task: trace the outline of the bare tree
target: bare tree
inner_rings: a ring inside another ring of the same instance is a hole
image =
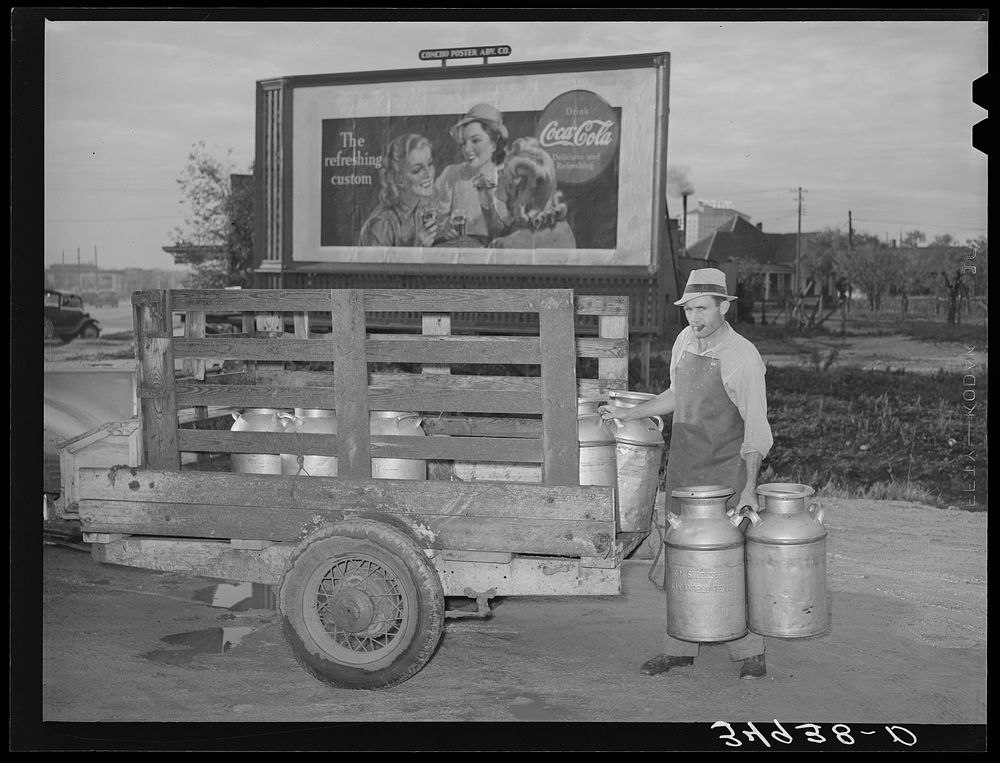
[[[836,257],[837,271],[847,278],[849,282],[863,290],[867,296],[871,311],[878,311],[881,307],[881,299],[896,276],[897,260],[892,251],[879,244],[875,237],[866,237],[850,249],[839,252]]]
[[[961,302],[963,297],[968,298],[972,293],[975,282],[985,282],[988,275],[988,240],[984,236],[968,241],[965,247],[953,246],[944,250],[944,255],[938,261],[938,269],[944,287],[947,310],[946,319],[949,324],[959,323],[961,318]],[[941,238],[953,240],[949,235]]]

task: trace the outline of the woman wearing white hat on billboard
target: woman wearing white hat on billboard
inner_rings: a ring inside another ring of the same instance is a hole
[[[774,443],[767,415],[764,361],[753,344],[730,327],[724,318],[735,296],[730,296],[723,271],[713,268],[692,270],[683,295],[674,304],[683,307],[689,325],[679,333],[673,346],[670,365],[671,386],[659,395],[630,409],[602,407],[603,416],[627,419],[673,414],[664,491],[673,504],[666,507],[676,515],[682,512],[670,492],[688,485],[723,485],[734,490],[730,506],[758,508],[756,488],[760,465]],[[674,668],[693,665],[700,643],[681,641],[665,633],[664,652],[642,664],[641,672],[648,675],[662,674]],[[727,642],[731,659],[743,662],[740,678],[760,678],[766,674],[763,637],[752,632],[739,639]]]
[[[505,159],[509,133],[503,123],[501,113],[494,107],[487,104],[476,104],[449,131],[460,149],[464,162],[447,166],[438,177],[437,184],[444,221],[441,228],[446,243],[450,240],[458,245],[484,245],[497,236],[502,234],[508,226],[510,217],[503,191],[499,186],[498,176]]]

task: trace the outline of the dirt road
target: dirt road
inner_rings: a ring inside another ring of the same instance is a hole
[[[235,722],[222,737],[183,726],[187,749],[294,749],[315,744],[323,749],[489,749],[564,748],[728,749],[725,721],[746,750],[765,747],[742,733],[752,720],[766,735],[779,722],[794,739],[789,749],[836,749],[847,746],[845,727],[853,727],[853,749],[911,749],[891,736],[884,726],[905,727],[917,740],[912,749],[953,749],[980,744],[986,718],[986,514],[944,510],[903,503],[824,499],[832,625],[828,634],[799,640],[767,640],[768,677],[756,682],[741,681],[723,646],[704,646],[695,666],[650,679],[637,672],[641,662],[659,651],[665,599],[648,580],[649,561],[625,562],[622,595],[609,597],[511,598],[500,602],[490,619],[449,619],[437,654],[419,674],[396,688],[374,692],[333,689],[301,671],[284,642],[268,589],[258,589],[240,605],[219,595],[233,587],[186,575],[99,565],[77,547],[47,545],[43,551],[41,705],[45,727],[42,745],[112,749],[122,743],[109,722]],[[490,725],[384,728],[356,723],[401,721],[544,722],[497,731]],[[132,749],[163,749],[181,738],[158,727],[148,733],[128,729]],[[587,724],[610,721],[599,737]],[[302,723],[302,736],[287,736]]]

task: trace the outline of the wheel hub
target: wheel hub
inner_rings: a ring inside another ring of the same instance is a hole
[[[369,595],[357,588],[351,587],[346,587],[341,589],[329,599],[325,611],[326,618],[342,630],[351,633],[357,633],[365,630],[371,625],[375,611],[374,603]]]

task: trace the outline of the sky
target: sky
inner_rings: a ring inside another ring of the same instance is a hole
[[[162,250],[185,217],[179,180],[192,146],[200,141],[235,172],[247,172],[253,159],[256,81],[280,76],[438,67],[417,57],[421,49],[508,44],[513,52],[495,63],[663,52],[671,53],[667,161],[669,176],[694,188],[688,208],[698,199],[726,201],[768,232],[795,233],[799,223],[798,189],[802,189],[801,231],[848,227],[889,241],[918,229],[929,238],[950,233],[958,242],[987,234],[987,156],[972,147],[972,127],[988,113],[972,102],[972,83],[988,69],[986,21],[671,21],[314,21],[156,21],[55,20],[44,23],[43,126],[44,264],[97,262],[100,268],[173,268],[172,258]],[[670,183],[667,200],[670,217],[682,214],[678,182]]]

